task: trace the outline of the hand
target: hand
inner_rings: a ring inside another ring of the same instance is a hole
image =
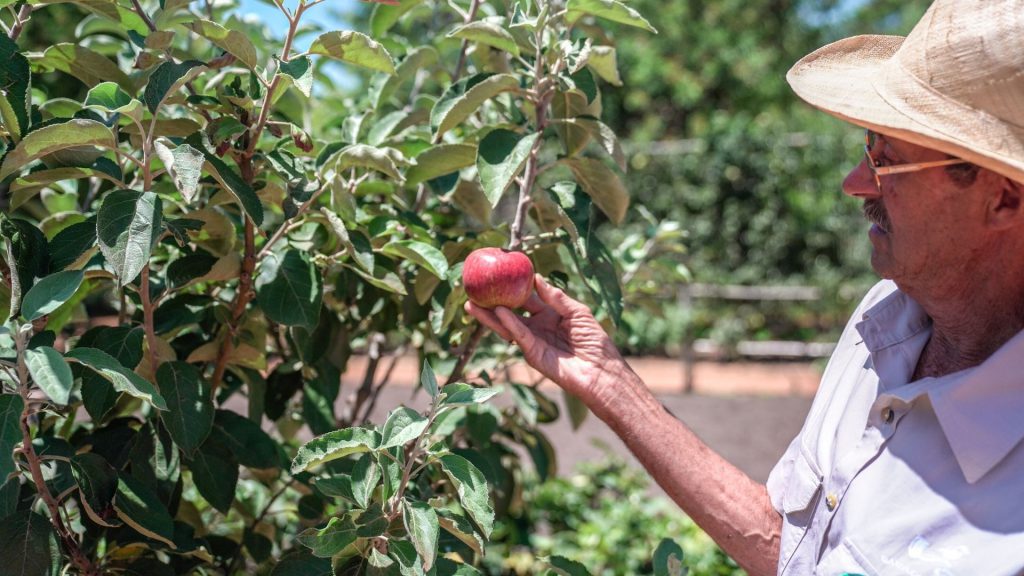
[[[507,340],[515,342],[522,350],[526,361],[543,375],[577,396],[593,409],[594,403],[609,397],[605,385],[624,369],[628,370],[620,354],[608,336],[587,307],[546,282],[540,275],[535,275],[535,291],[524,306],[529,316],[523,317],[502,306],[491,311],[467,301],[466,311]]]

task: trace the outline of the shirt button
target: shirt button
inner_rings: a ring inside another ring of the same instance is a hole
[[[826,496],[826,504],[829,511],[833,511],[836,507],[838,502],[837,496],[834,494],[830,494]]]
[[[890,424],[894,421],[894,411],[889,407],[887,407],[882,410],[881,416],[885,423]]]

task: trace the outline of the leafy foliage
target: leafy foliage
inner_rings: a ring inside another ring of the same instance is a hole
[[[618,270],[596,233],[602,214],[619,223],[629,206],[622,146],[600,118],[602,79],[618,78],[613,46],[594,32],[605,21],[653,30],[642,15],[616,0],[514,4],[476,1],[469,12],[455,4],[409,2],[374,4],[367,32],[319,29],[315,14],[323,0],[276,4],[288,28],[278,35],[231,15],[229,3],[56,1],[8,5],[12,20],[0,42],[0,114],[4,195],[0,348],[0,512],[8,554],[19,570],[42,573],[480,574],[489,537],[504,526],[525,465],[548,477],[555,471],[553,448],[537,425],[557,417],[556,405],[533,385],[498,386],[493,379],[514,357],[463,314],[462,261],[476,247],[503,245],[529,253],[540,271],[562,282],[577,277],[594,303],[617,322],[622,309]],[[383,421],[372,419],[397,358],[415,352],[429,408],[387,407]],[[322,73],[327,62],[343,65],[361,88],[342,92]],[[586,570],[553,555],[550,570]],[[587,411],[577,402],[570,414],[577,425]],[[423,38],[405,34],[409,27],[430,28]],[[368,359],[356,375],[355,353]]]

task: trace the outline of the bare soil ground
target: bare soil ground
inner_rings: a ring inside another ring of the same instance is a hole
[[[691,394],[682,394],[683,367],[677,360],[656,358],[630,358],[629,363],[670,411],[697,433],[706,443],[756,480],[764,482],[775,463],[801,428],[820,377],[817,367],[804,363],[697,363],[695,367],[695,391]],[[625,446],[603,422],[591,416],[575,432],[565,417],[545,427],[557,453],[559,474],[570,474],[580,462],[603,458],[608,450],[639,466]],[[410,358],[399,361],[392,376],[393,383],[384,391],[373,418],[382,422],[388,410],[402,403],[421,407],[425,402],[425,394],[414,395],[412,386],[419,380],[415,358]],[[521,367],[512,374],[517,381],[530,382],[536,379],[525,367]],[[349,374],[362,374],[360,359],[353,359]],[[552,398],[561,400],[561,394],[548,382]],[[346,381],[342,392],[353,390],[358,383]]]

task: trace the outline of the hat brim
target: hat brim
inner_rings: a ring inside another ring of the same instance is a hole
[[[1013,158],[1024,159],[1024,131],[978,110],[966,108],[932,91],[899,68],[897,53],[905,38],[899,36],[866,35],[848,38],[822,47],[799,61],[788,71],[787,80],[796,94],[812,106],[850,123],[961,158],[1017,181],[1024,182],[1024,161]]]

